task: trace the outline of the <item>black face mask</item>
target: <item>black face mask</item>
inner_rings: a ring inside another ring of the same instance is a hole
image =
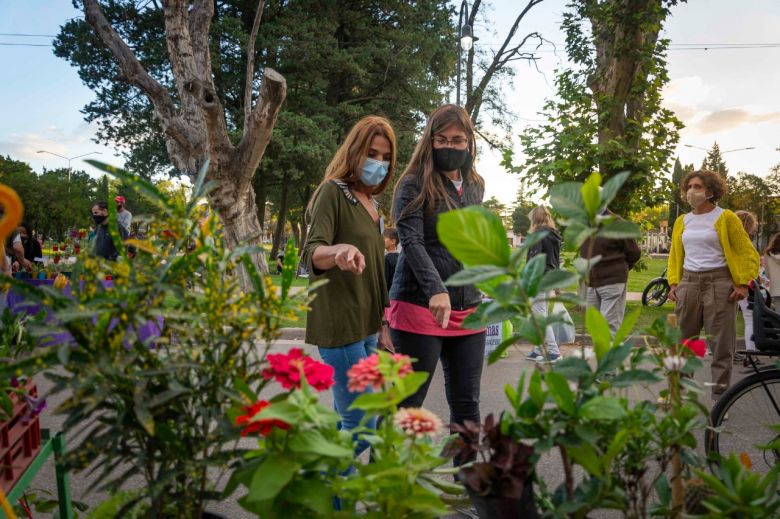
[[[99,225],[102,224],[107,217],[108,216],[104,215],[92,214],[93,219],[95,223],[95,224]]]
[[[433,148],[432,159],[433,157],[433,164],[435,169],[442,172],[447,172],[461,169],[462,167],[470,157],[470,154],[468,149],[459,150],[448,147],[442,148]]]
[[[25,236],[22,236],[21,239],[22,243],[26,244],[29,241],[29,237]]]

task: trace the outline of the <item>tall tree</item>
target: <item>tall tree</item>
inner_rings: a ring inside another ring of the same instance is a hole
[[[679,137],[678,132],[682,125],[672,112],[661,107],[661,90],[668,81],[665,58],[668,41],[658,37],[663,24],[677,0],[571,0],[564,15],[563,28],[566,34],[566,51],[575,67],[558,72],[556,79],[556,98],[546,102],[543,114],[546,122],[528,129],[521,135],[521,143],[528,158],[523,170],[544,190],[561,181],[574,180],[582,181],[593,171],[598,169],[605,179],[625,170],[633,172],[612,205],[612,209],[622,214],[645,205],[657,205],[663,201],[668,182],[663,177]]]
[[[668,207],[669,235],[671,236],[672,227],[675,220],[678,216],[686,212],[686,203],[683,199],[680,190],[680,184],[687,173],[694,170],[693,164],[683,166],[677,157],[674,165],[671,182],[668,192],[669,193],[667,201]]]
[[[119,94],[115,99],[108,94],[96,100],[97,106],[87,107],[88,116],[101,122],[102,135],[117,135],[130,142],[138,141],[158,147],[164,141],[168,157],[177,170],[193,179],[202,165],[209,161],[206,179],[217,184],[210,197],[222,220],[226,239],[230,247],[254,241],[261,233],[251,181],[265,150],[286,92],[285,78],[269,67],[260,67],[259,91],[254,59],[245,59],[245,66],[229,72],[245,78],[240,111],[227,109],[227,99],[232,95],[217,78],[222,76],[221,62],[224,54],[239,53],[255,58],[254,46],[264,1],[250,7],[253,26],[252,36],[246,42],[223,38],[218,30],[210,38],[212,19],[222,17],[222,4],[209,0],[168,0],[159,8],[157,2],[140,5],[132,0],[119,0],[100,5],[97,0],[82,0],[85,20],[72,19],[63,28],[55,43],[55,52],[79,67],[82,80],[94,90]],[[111,120],[129,109],[143,95],[152,108],[136,112],[129,124],[146,123],[146,128],[113,130]],[[260,269],[267,270],[262,254],[253,258]],[[159,130],[155,139],[138,139],[155,128]],[[249,279],[242,273],[243,286],[250,287]],[[85,36],[91,29],[96,37]]]
[[[544,0],[527,0],[524,6],[518,2],[516,15],[497,50],[474,44],[465,54],[464,78],[465,86],[463,90],[464,106],[482,135],[492,145],[498,145],[484,128],[488,126],[481,123],[480,116],[486,111],[493,126],[504,129],[508,134],[514,118],[506,102],[507,96],[503,89],[508,81],[514,77],[514,70],[512,66],[515,62],[524,61],[534,65],[539,58],[536,51],[545,40],[538,31],[521,31],[522,24],[529,12]],[[467,22],[473,29],[484,23],[489,26],[485,12],[489,4],[480,0],[473,0]]]
[[[717,142],[714,142],[712,147],[703,161],[702,165],[702,169],[705,169],[719,173],[722,178],[727,179],[728,175],[728,170],[719,146]]]

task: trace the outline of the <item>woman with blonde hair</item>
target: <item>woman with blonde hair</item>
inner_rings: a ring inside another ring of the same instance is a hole
[[[545,206],[538,206],[531,210],[528,216],[530,221],[529,233],[540,231],[546,231],[547,235],[543,239],[528,250],[526,262],[540,254],[545,254],[545,273],[551,270],[558,269],[560,265],[560,253],[562,238],[556,228],[550,211]],[[536,346],[525,359],[543,363],[555,363],[561,359],[561,353],[551,326],[546,326],[545,331],[545,351]],[[538,294],[532,305],[532,312],[537,315],[545,317],[548,315],[548,294]]]
[[[748,283],[757,277],[759,269],[759,257],[739,218],[730,210],[721,208],[716,203],[727,193],[727,183],[718,173],[704,170],[687,173],[680,186],[680,192],[692,208],[691,212],[679,216],[674,223],[668,263],[669,299],[676,302],[675,311],[684,339],[698,338],[703,327],[713,354],[711,366],[712,386],[712,399],[717,399],[729,387],[736,340],[736,313],[737,301],[748,297]]]
[[[480,423],[479,396],[485,345],[485,330],[466,329],[462,326],[463,320],[476,310],[482,299],[481,293],[473,286],[447,287],[444,281],[464,267],[440,242],[436,228],[439,214],[450,210],[483,203],[484,183],[474,168],[476,148],[474,127],[466,111],[461,107],[449,104],[439,107],[431,115],[409,163],[395,189],[393,207],[397,230],[402,247],[390,293],[391,306],[388,314],[393,342],[401,352],[415,358],[414,369],[431,375],[417,392],[402,404],[407,407],[420,407],[423,403],[437,364],[441,359],[451,423],[463,424],[465,420]]]
[[[388,304],[384,275],[384,255],[383,224],[374,195],[382,193],[390,182],[396,165],[396,138],[390,123],[384,117],[368,116],[357,122],[337,151],[307,209],[311,229],[303,249],[302,260],[309,270],[311,283],[321,280],[329,281],[317,290],[308,315],[306,329],[306,342],[317,346],[323,361],[335,369],[334,405],[341,418],[341,429],[354,429],[363,417],[363,412],[348,409],[359,394],[348,390],[347,372],[355,364],[373,353],[377,345],[392,350],[388,329],[383,322],[385,308]],[[359,452],[368,446],[361,441]],[[366,424],[372,428],[375,424],[373,419]]]

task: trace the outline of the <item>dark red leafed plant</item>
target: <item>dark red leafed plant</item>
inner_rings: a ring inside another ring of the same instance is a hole
[[[501,432],[500,421],[496,421],[492,413],[486,417],[482,426],[471,421],[465,421],[464,425],[450,424],[451,431],[458,434],[445,451],[445,455],[456,455],[462,460],[476,459],[474,463],[463,466],[458,474],[461,481],[473,491],[482,496],[497,496],[517,499],[521,498],[526,483],[532,476],[534,464],[532,457],[534,453],[533,447],[523,444]]]

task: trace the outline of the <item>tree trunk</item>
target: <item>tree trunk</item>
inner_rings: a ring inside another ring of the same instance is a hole
[[[280,247],[286,221],[288,190],[287,176],[285,174],[282,179],[282,191],[280,201],[279,213],[277,216],[277,225],[274,234],[271,255],[272,258],[276,258]]]
[[[265,175],[261,166],[258,170],[253,180],[253,186],[255,191],[256,199],[257,211],[260,227],[263,232],[265,231],[265,209],[267,197],[267,188],[265,180]]]
[[[290,223],[292,232],[294,239],[296,248],[300,250],[301,246],[302,246],[301,241],[301,231],[299,223],[297,220],[290,219]]]

